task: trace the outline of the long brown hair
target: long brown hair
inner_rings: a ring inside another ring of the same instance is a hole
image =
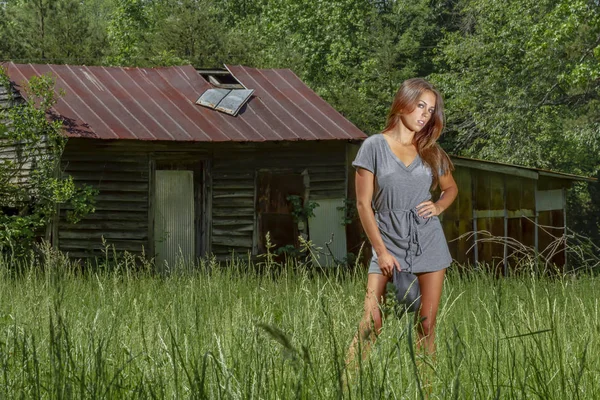
[[[432,183],[432,190],[438,185],[440,172],[445,175],[448,171],[454,170],[454,166],[446,152],[440,147],[437,141],[441,134],[445,124],[442,95],[429,82],[421,78],[412,78],[403,82],[396,94],[388,115],[386,124],[383,131],[389,131],[395,128],[399,122],[401,114],[412,112],[415,108],[422,93],[426,91],[429,91],[435,94],[436,98],[435,110],[431,118],[421,130],[415,134],[413,141],[421,158],[430,168],[433,176]]]

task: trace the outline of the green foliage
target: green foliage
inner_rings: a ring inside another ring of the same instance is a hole
[[[60,173],[60,158],[67,140],[61,135],[62,123],[59,119],[47,118],[52,115],[51,109],[57,100],[54,89],[54,80],[49,74],[31,79],[25,86],[24,96],[26,100],[21,103],[12,102],[9,107],[0,110],[0,119],[4,127],[0,140],[3,145],[13,149],[12,158],[4,159],[0,164],[0,249],[9,249],[15,255],[23,254],[32,244],[33,239],[41,234],[41,230],[48,225],[56,214],[56,206],[60,204],[70,204],[73,208],[68,214],[68,220],[75,222],[87,213],[94,211],[93,200],[96,191],[89,187],[77,188],[71,178],[61,178]],[[0,69],[0,84],[10,93],[9,79],[4,69]]]
[[[298,258],[305,254],[298,248],[294,245],[289,244],[287,245],[278,247],[274,252],[277,255],[285,255],[290,258]]]
[[[110,54],[106,60],[109,65],[130,66],[144,66],[144,62],[148,49],[145,48],[148,32],[151,27],[151,21],[148,14],[149,10],[148,2],[141,0],[116,0],[116,7],[112,14],[108,29],[108,39],[110,47]]]
[[[190,63],[198,66],[216,68],[222,68],[224,62],[232,62],[228,52],[230,44],[230,35],[225,25],[220,22],[222,17],[221,10],[213,0],[184,0],[176,2],[159,0],[154,3],[152,17],[156,21],[152,39],[153,46],[152,53],[161,52],[167,52],[178,58],[178,64]],[[155,60],[158,65],[169,65],[168,63],[164,63]]]
[[[417,75],[424,76],[430,71],[432,64],[430,54],[441,31],[435,23],[442,9],[428,0],[389,2],[385,5],[367,0],[340,0],[325,2],[306,0],[276,0],[266,1],[226,2],[225,11],[232,17],[227,20],[232,30],[240,32],[240,40],[244,41],[249,49],[246,59],[257,67],[290,68],[314,90],[332,104],[360,128],[369,133],[377,132],[382,128],[392,97],[402,80]]]
[[[445,147],[454,154],[591,176],[600,171],[600,20],[600,7],[589,0],[532,0],[499,2],[492,0],[463,0],[458,2],[459,29],[446,34],[440,44],[436,59],[437,70],[431,77],[441,88],[445,96],[448,114],[448,132],[444,140]],[[569,207],[574,218],[570,223],[579,228],[587,226],[586,233],[598,239],[599,226],[592,226],[600,212],[600,206],[590,201],[585,187],[575,190],[576,196],[569,196]]]
[[[356,200],[351,198],[344,198],[344,205],[341,207],[337,207],[337,209],[343,212],[342,225],[348,225],[352,223],[357,220],[358,216],[358,211],[356,205]]]
[[[572,164],[587,165],[588,174],[600,165],[598,153],[585,152],[584,142],[598,149],[599,143],[597,113],[600,85],[595,73],[600,73],[600,61],[593,53],[600,43],[600,13],[586,0],[496,2],[492,0],[465,0],[461,3],[460,14],[464,24],[460,31],[448,34],[441,43],[437,60],[438,72],[432,75],[446,95],[451,137],[448,143],[454,153],[525,165],[563,170],[577,173]]]
[[[291,213],[295,222],[303,221],[307,221],[309,218],[314,217],[314,209],[320,205],[317,202],[308,200],[305,205],[303,199],[303,198],[299,196],[295,195],[290,195],[285,198],[290,202],[292,208]]]
[[[101,24],[102,20],[95,10],[99,4],[111,0],[94,0],[90,2],[82,2],[78,0],[8,0],[4,7],[0,7],[0,42],[0,59],[11,59],[17,62],[54,63],[84,63],[89,64],[91,60],[97,60],[105,46],[105,27]]]

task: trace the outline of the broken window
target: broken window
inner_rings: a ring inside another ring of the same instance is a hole
[[[257,197],[256,204],[257,226],[257,248],[259,255],[266,252],[265,236],[269,231],[271,243],[275,245],[275,249],[291,245],[297,248],[299,231],[297,222],[294,220],[292,204],[288,201],[288,196],[298,196],[304,199],[305,191],[304,176],[299,173],[283,172],[259,171],[257,179]]]

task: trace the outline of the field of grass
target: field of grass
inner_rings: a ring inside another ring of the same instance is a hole
[[[344,384],[344,357],[361,315],[366,273],[337,270],[319,274],[304,268],[286,268],[255,273],[242,262],[218,268],[208,263],[189,273],[160,277],[144,271],[135,272],[124,262],[110,272],[75,273],[62,259],[55,255],[43,265],[30,265],[16,274],[14,266],[0,265],[0,398],[198,398],[221,399],[327,399],[331,398],[376,399],[465,398],[471,399],[512,398],[561,399],[589,399],[600,396],[600,314],[597,293],[598,278],[588,276],[549,279],[528,277],[493,279],[479,272],[461,277],[450,269],[446,281],[439,315],[436,360],[421,359],[414,352],[413,318],[388,310],[382,333],[361,370]]]

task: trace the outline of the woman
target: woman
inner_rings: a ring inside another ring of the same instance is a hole
[[[421,306],[418,319],[419,347],[431,354],[435,351],[435,324],[443,284],[445,269],[451,264],[451,258],[442,228],[437,216],[450,206],[459,192],[451,172],[453,166],[448,156],[436,143],[444,126],[443,101],[438,91],[428,82],[418,77],[403,82],[394,99],[383,132],[369,137],[363,142],[354,162],[358,213],[364,230],[373,248],[373,256],[370,263],[364,309],[359,331],[363,340],[369,337],[373,340],[381,328],[381,315],[379,305],[383,299],[387,282],[391,279],[393,268],[411,271],[417,275],[421,291]],[[442,195],[433,203],[430,193],[439,184]],[[354,339],[348,355],[348,363],[354,358],[354,348],[358,340],[358,335]],[[368,352],[369,344],[362,348]]]

